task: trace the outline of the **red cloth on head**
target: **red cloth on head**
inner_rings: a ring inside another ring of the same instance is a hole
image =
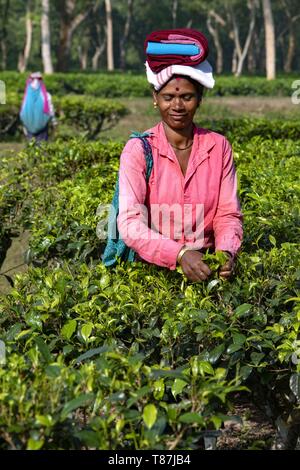
[[[147,36],[144,43],[144,51],[146,52],[148,42],[164,42],[168,41],[172,42],[172,36],[181,36],[188,40],[195,40],[195,42],[200,44],[201,50],[197,58],[189,56],[172,54],[162,55],[146,54],[148,63],[152,71],[156,73],[171,65],[181,65],[194,66],[204,61],[207,57],[209,52],[208,42],[204,34],[196,30],[187,28],[178,28],[180,29],[154,31]]]

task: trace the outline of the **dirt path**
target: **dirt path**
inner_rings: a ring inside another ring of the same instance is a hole
[[[217,449],[222,450],[270,450],[273,444],[276,434],[276,429],[266,416],[249,400],[244,396],[242,397],[237,397],[236,402],[234,399],[234,415],[241,417],[241,424],[234,420],[226,421],[220,437],[217,442]]]
[[[231,96],[227,97],[217,97],[207,98],[207,105],[212,104],[216,106],[224,106],[232,112],[236,112],[240,115],[245,115],[245,114],[263,117],[267,113],[273,113],[274,115],[279,114],[275,117],[284,117],[289,113],[291,118],[294,115],[300,115],[300,106],[292,103],[291,98],[287,97],[267,97],[255,96],[251,97],[239,96]]]

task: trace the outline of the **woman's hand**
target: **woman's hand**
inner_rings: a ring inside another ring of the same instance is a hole
[[[183,272],[188,279],[195,282],[204,281],[210,276],[211,272],[209,268],[202,260],[203,254],[198,251],[192,250],[187,250],[183,255],[180,261],[180,264]]]
[[[233,256],[228,252],[225,252],[229,257],[228,261],[220,268],[219,275],[222,277],[226,279],[228,279],[232,276],[234,268],[235,261]]]

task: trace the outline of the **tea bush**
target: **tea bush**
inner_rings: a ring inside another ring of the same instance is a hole
[[[228,394],[243,389],[235,380],[226,378],[227,373],[224,368],[216,367],[198,357],[196,347],[193,356],[189,348],[182,349],[180,357],[161,360],[161,354],[174,339],[165,332],[160,339],[161,314],[166,316],[165,321],[170,321],[170,306],[175,304],[173,294],[181,284],[181,276],[176,275],[174,287],[163,291],[154,286],[155,281],[167,286],[173,278],[166,279],[164,273],[151,269],[148,273],[142,265],[128,270],[120,266],[114,276],[101,265],[90,267],[86,265],[63,263],[62,267],[52,270],[35,268],[17,282],[16,288],[5,300],[1,309],[3,338],[7,346],[8,361],[1,376],[2,386],[1,438],[3,447],[28,448],[81,448],[85,445],[103,448],[169,448],[196,447],[202,431],[211,426],[219,427],[224,420]],[[131,292],[124,282],[128,275],[131,283]],[[148,284],[152,287],[148,292],[145,288]],[[152,305],[156,294],[157,305]],[[26,384],[20,379],[25,376]]]
[[[238,121],[236,127],[227,128],[233,144],[239,180],[239,190],[245,221],[245,240],[236,267],[235,278],[228,282],[218,277],[219,255],[205,255],[214,272],[208,282],[196,284],[189,283],[179,270],[173,272],[154,266],[137,263],[107,269],[100,263],[103,244],[96,236],[98,204],[109,202],[112,196],[122,144],[78,141],[61,142],[36,148],[31,145],[21,153],[13,166],[6,159],[1,163],[4,177],[0,191],[1,225],[8,231],[11,223],[31,229],[32,234],[28,258],[33,262],[27,274],[17,277],[12,292],[0,301],[0,337],[6,346],[6,362],[0,367],[0,448],[5,449],[200,449],[204,433],[213,429],[219,430],[227,419],[231,419],[235,393],[248,393],[274,421],[280,418],[286,427],[285,448],[294,448],[299,433],[300,327],[299,180],[299,144],[294,123],[287,123],[287,135],[281,135],[268,123],[266,135],[255,135],[260,123],[251,121],[244,130],[245,122]]]
[[[296,120],[286,120],[274,119],[270,120],[265,118],[227,118],[220,120],[206,120],[205,122],[201,121],[199,125],[219,132],[227,137],[232,142],[237,142],[241,143],[246,142],[255,137],[256,137],[260,143],[262,140],[277,139],[275,140],[285,139],[300,140],[300,135],[298,121]],[[297,156],[300,153],[296,153]]]
[[[61,117],[62,123],[65,123],[73,129],[83,132],[83,136],[89,139],[95,139],[103,129],[104,123],[106,130],[112,127],[116,124],[121,117],[125,115],[127,111],[124,105],[115,101],[106,99],[101,99],[89,96],[73,96],[69,95],[61,98],[56,104],[56,107],[58,111],[58,116]]]
[[[55,97],[53,100],[56,112],[56,116],[60,122],[60,128],[59,132],[61,137],[73,137],[75,133],[92,140],[96,138],[103,129],[103,125],[106,130],[114,126],[121,117],[125,115],[127,111],[124,105],[113,100],[97,98],[89,96],[73,95],[67,95],[59,99]],[[12,136],[19,137],[22,133],[22,124],[19,118],[20,105],[22,101],[22,97],[14,94],[8,97],[7,104],[0,107],[0,138],[5,139]],[[64,129],[64,126],[68,126],[71,130]]]
[[[240,181],[240,197],[245,217],[245,226],[244,249],[251,253],[259,247],[269,249],[274,245],[286,242],[297,242],[299,238],[299,185],[295,176],[300,172],[299,159],[300,145],[290,140],[265,140],[255,137],[244,143],[234,143],[235,158]],[[96,211],[99,203],[105,204],[110,202],[117,170],[118,154],[111,154],[110,162],[103,167],[102,163],[96,164],[92,167],[78,173],[75,177],[55,186],[46,193],[42,190],[32,194],[32,208],[36,215],[33,221],[33,229],[31,242],[32,256],[38,258],[40,262],[55,257],[63,258],[73,256],[85,261],[95,248],[98,259],[102,246],[96,235],[97,219]]]
[[[64,96],[68,94],[90,95],[109,98],[124,97],[128,96],[137,97],[150,96],[150,87],[143,73],[138,74],[127,72],[101,73],[70,73],[66,74],[56,73],[50,76],[44,76],[46,85],[51,93],[56,96]],[[284,76],[268,82],[264,77],[244,77],[218,76],[216,82],[214,89],[209,91],[209,96],[227,96],[231,95],[248,96],[291,96],[293,90],[292,84],[296,77],[290,76]],[[14,72],[1,72],[1,79],[5,82],[8,93],[14,92],[22,94],[24,90],[27,75]]]

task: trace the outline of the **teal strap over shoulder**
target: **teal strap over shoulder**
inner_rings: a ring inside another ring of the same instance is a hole
[[[119,212],[119,173],[116,184],[116,185],[111,205],[112,205],[108,222],[108,234],[107,243],[102,258],[104,265],[108,267],[113,266],[117,263],[117,259],[119,258],[123,261],[135,261],[136,255],[135,251],[128,247],[121,238],[117,226],[117,219]],[[133,132],[130,136],[130,138],[138,138],[142,141],[146,163],[146,180],[148,183],[153,167],[153,159],[151,147],[147,138],[151,134],[147,133],[143,133]]]

